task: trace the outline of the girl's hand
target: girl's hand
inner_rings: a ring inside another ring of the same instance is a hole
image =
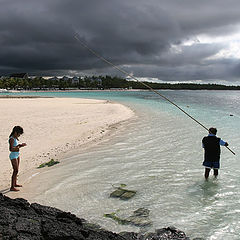
[[[20,147],[23,147],[28,145],[26,143],[22,143],[21,145],[20,143]]]

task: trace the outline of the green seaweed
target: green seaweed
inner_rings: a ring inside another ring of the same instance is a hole
[[[52,159],[50,161],[46,163],[48,167],[50,167],[54,165],[59,163],[59,161],[54,161],[56,160]]]
[[[120,186],[120,188],[126,187],[128,185],[121,183]]]
[[[47,166],[50,167],[59,163],[59,161],[54,161],[56,160],[52,159],[48,162],[40,164],[38,168],[42,168]]]
[[[119,188],[123,188],[127,186],[126,184],[122,183],[118,184],[112,184],[113,187],[117,189]]]
[[[124,225],[132,225],[143,228],[148,227],[152,225],[152,221],[149,218],[149,210],[144,208],[140,208],[135,211],[134,211],[132,215],[126,218],[121,218],[116,215],[116,212],[113,212],[108,214],[104,214],[104,217],[113,219],[115,221],[119,224]],[[117,212],[119,211],[118,209]]]
[[[44,164],[40,164],[38,167],[38,168],[42,168],[46,166],[46,163],[42,163]]]
[[[115,221],[119,224],[124,225],[129,224],[129,221],[128,221],[124,219],[119,218],[121,217],[116,216],[116,214],[117,213],[113,212],[109,214],[104,214],[104,217],[113,219]]]

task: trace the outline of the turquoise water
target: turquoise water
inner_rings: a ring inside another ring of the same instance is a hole
[[[63,97],[77,97],[103,99],[120,102],[132,108],[136,113],[137,117],[130,121],[124,129],[120,128],[114,137],[108,138],[92,149],[70,158],[62,164],[35,177],[34,181],[44,182],[51,176],[52,181],[48,182],[46,189],[40,189],[34,200],[44,204],[48,204],[74,213],[106,228],[113,231],[141,231],[136,227],[119,225],[112,220],[102,217],[106,213],[116,212],[120,217],[128,217],[136,208],[144,207],[150,209],[150,217],[153,222],[153,226],[147,230],[153,231],[154,229],[172,225],[186,232],[191,238],[200,237],[213,240],[230,239],[240,239],[240,167],[239,156],[240,136],[239,132],[240,122],[240,96],[238,91],[160,91],[207,127],[213,126],[218,128],[218,135],[230,143],[229,147],[236,152],[236,157],[224,147],[222,149],[220,177],[216,180],[211,176],[208,182],[204,181],[203,174],[204,170],[202,166],[203,151],[201,145],[201,138],[207,134],[206,130],[197,124],[173,106],[153,93],[147,91],[125,92],[91,92],[31,93],[35,94]],[[127,184],[127,188],[137,190],[137,195],[129,201],[108,198],[109,194],[114,190],[113,185]]]

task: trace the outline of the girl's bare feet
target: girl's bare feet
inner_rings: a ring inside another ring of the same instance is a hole
[[[13,187],[14,188],[10,188],[10,191],[19,191],[19,190]]]
[[[22,185],[16,184],[15,187],[22,187]]]

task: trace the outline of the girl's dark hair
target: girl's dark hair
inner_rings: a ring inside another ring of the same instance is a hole
[[[13,136],[14,132],[18,133],[19,134],[23,134],[23,128],[19,126],[15,126],[12,131],[9,137],[9,138]]]

